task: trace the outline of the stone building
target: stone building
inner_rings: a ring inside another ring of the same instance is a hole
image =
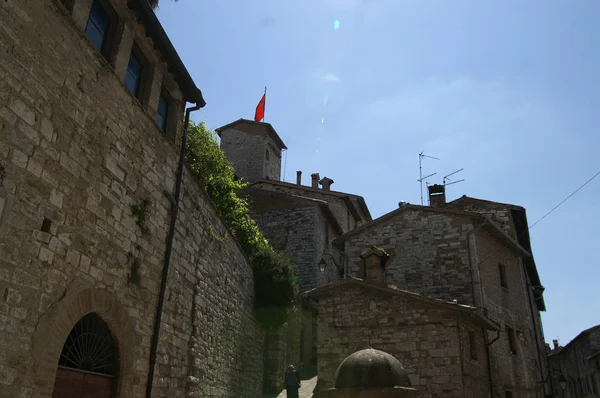
[[[552,386],[556,397],[565,398],[594,397],[600,397],[600,324],[583,331],[563,347],[559,346],[557,340],[553,340],[554,348],[548,352],[548,363]]]
[[[195,104],[189,111],[205,106],[202,96],[145,0],[9,0],[0,2],[0,232],[0,397],[82,397],[93,391],[96,397],[258,397],[262,387],[264,333],[253,318],[253,280],[251,267],[202,188],[179,163],[185,103]]]
[[[438,353],[448,362],[457,366],[467,363],[472,367],[461,369],[462,375],[478,381],[487,380],[483,385],[469,382],[439,386],[445,381],[424,378],[435,369],[442,374],[449,372],[442,364],[426,364],[438,347],[429,340],[441,336],[440,332],[431,332],[432,325],[439,324],[449,328],[452,316],[444,321],[440,312],[433,321],[423,316],[418,307],[404,304],[403,311],[395,311],[399,305],[379,293],[376,297],[362,293],[352,293],[357,282],[348,282],[319,288],[308,294],[319,298],[318,327],[318,371],[322,388],[330,388],[332,381],[331,377],[338,361],[364,344],[398,355],[417,387],[432,397],[467,396],[542,397],[550,393],[544,349],[539,311],[544,310],[542,289],[531,253],[524,208],[464,197],[446,204],[443,187],[431,186],[430,206],[417,206],[401,203],[399,208],[336,238],[333,243],[348,256],[349,276],[365,279],[363,290],[399,289],[408,298],[410,294],[428,299],[440,300],[448,305],[465,306],[491,326],[478,328],[463,322],[475,336],[455,328],[455,336],[446,335],[444,346],[453,352]],[[385,264],[372,265],[364,250],[373,247],[386,254]],[[482,348],[477,360],[460,360],[468,357],[463,349],[480,344]],[[401,337],[410,334],[415,337],[414,344],[406,345]],[[380,307],[388,313],[373,315]]]
[[[344,254],[331,245],[333,239],[372,219],[365,201],[361,196],[334,191],[330,188],[334,181],[328,177],[320,178],[318,173],[311,174],[311,185],[302,185],[302,172],[297,172],[296,184],[281,181],[281,153],[286,147],[274,128],[268,123],[241,119],[216,129],[221,139],[220,146],[234,167],[236,175],[249,185],[241,194],[247,199],[253,216],[264,235],[276,249],[286,253],[298,267],[299,283],[302,293],[321,285],[339,280],[345,275],[346,264]],[[300,326],[288,325],[280,330],[268,332],[265,356],[265,388],[274,391],[281,386],[286,365],[290,363],[303,364],[316,363],[316,304],[306,299],[302,304],[302,317]]]

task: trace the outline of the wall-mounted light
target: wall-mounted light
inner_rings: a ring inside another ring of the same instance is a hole
[[[320,272],[323,274],[327,266],[327,263],[322,257],[318,264]]]
[[[341,268],[340,266],[332,255],[328,253],[323,253],[321,258],[319,262],[318,261],[319,272],[324,273],[326,268],[330,265],[329,264],[324,258],[324,256],[328,256],[338,270],[340,277],[344,277],[344,270],[343,265]]]
[[[559,384],[562,390],[565,390],[567,386],[567,381],[564,375],[562,374],[561,374],[558,380],[559,382]]]

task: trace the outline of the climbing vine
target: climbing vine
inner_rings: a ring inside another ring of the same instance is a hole
[[[6,169],[1,159],[0,161],[0,186],[2,185],[3,181],[6,176]]]
[[[149,233],[149,229],[147,225],[147,221],[148,217],[149,209],[151,202],[149,199],[143,199],[131,205],[130,207],[132,214],[136,221],[136,223],[144,235]]]
[[[263,327],[278,327],[286,321],[288,315],[294,308],[294,299],[298,291],[295,265],[286,257],[274,250],[262,234],[254,220],[250,217],[247,201],[236,194],[246,185],[235,178],[233,168],[220,148],[214,134],[205,127],[204,123],[196,124],[192,122],[189,128],[188,145],[186,155],[186,162],[191,172],[202,182],[207,193],[214,203],[225,225],[229,228],[253,266],[255,293],[255,310],[257,319]]]

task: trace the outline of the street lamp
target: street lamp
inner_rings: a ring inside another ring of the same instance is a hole
[[[327,256],[329,257],[338,270],[341,278],[344,274],[344,269],[340,267],[333,256],[329,253],[323,253],[322,256]],[[329,264],[328,263],[324,258],[325,257],[321,257],[321,258],[318,264],[319,270],[322,273],[324,273],[326,268]]]
[[[559,382],[559,384],[562,390],[565,390],[567,386],[567,381],[564,375],[563,376],[562,372],[558,380]]]
[[[319,265],[319,269],[321,273],[325,273],[324,272],[327,266],[327,263],[322,257],[318,264]]]

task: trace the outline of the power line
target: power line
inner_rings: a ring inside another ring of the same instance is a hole
[[[578,188],[573,192],[557,205],[548,212],[538,220],[532,224],[529,228],[530,229],[545,218],[559,207],[580,190],[593,180],[599,175],[600,175],[600,171],[598,171],[598,172]]]
[[[528,229],[522,232],[517,237],[517,244],[518,242],[518,238],[521,238],[524,234],[549,215],[553,212],[579,191],[593,180],[599,175],[600,175],[600,171],[599,171],[588,180],[574,191],[558,204],[539,219],[529,226]],[[486,261],[502,249],[497,249],[489,255],[483,259],[476,264],[479,265]]]

